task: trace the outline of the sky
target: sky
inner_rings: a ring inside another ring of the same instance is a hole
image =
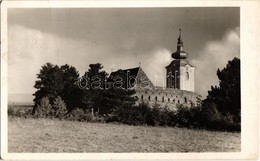
[[[182,28],[182,35],[184,43],[184,49],[189,55],[188,60],[195,68],[195,92],[205,97],[211,85],[218,85],[218,80],[216,73],[218,68],[222,69],[226,65],[228,61],[236,57],[240,58],[240,21],[239,8],[231,8],[227,7],[219,8],[202,8],[197,7],[187,8],[182,7],[180,8],[105,8],[57,9],[53,8],[33,9],[8,9],[8,85],[9,101],[26,101],[31,102],[35,91],[33,87],[41,67],[48,62],[59,65],[69,64],[75,67],[82,76],[88,69],[88,65],[92,63],[100,63],[104,66],[104,70],[109,73],[118,69],[123,69],[136,67],[140,65],[152,82],[159,86],[163,86],[166,73],[165,67],[172,61],[171,54],[176,51],[177,39],[179,35],[179,28]]]

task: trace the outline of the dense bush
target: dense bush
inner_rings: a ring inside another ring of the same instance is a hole
[[[29,118],[33,117],[32,113],[32,109],[30,106],[30,108],[22,106],[17,106],[19,107],[8,107],[8,116],[11,117],[20,117]]]
[[[94,117],[91,112],[85,111],[83,109],[77,108],[76,109],[71,111],[65,118],[68,120],[77,121],[86,121],[90,122],[94,120]]]
[[[126,105],[119,106],[114,109],[113,110],[112,114],[109,117],[107,121],[110,122],[116,121],[121,122],[126,124],[135,125],[143,125],[147,123],[146,120],[147,116],[150,112],[150,109],[147,104],[146,104],[143,103],[138,106],[134,106]]]
[[[64,102],[60,96],[58,96],[58,97],[54,99],[53,104],[50,103],[50,101],[49,97],[44,97],[41,99],[39,105],[38,103],[35,109],[34,107],[34,116],[38,118],[57,118],[62,119],[67,113],[68,112],[66,106],[65,102]]]
[[[123,123],[131,125],[140,125],[163,126],[170,126],[174,127],[175,126],[180,127],[193,128],[213,130],[230,131],[240,131],[240,124],[235,123],[233,115],[222,115],[216,108],[214,104],[204,104],[208,106],[195,106],[187,107],[179,104],[177,111],[173,111],[166,107],[161,107],[155,103],[150,107],[146,103],[142,103],[137,106],[125,106],[117,107],[110,116],[107,121],[109,122],[113,121],[117,121]]]

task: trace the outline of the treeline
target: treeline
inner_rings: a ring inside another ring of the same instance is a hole
[[[36,82],[34,87],[38,90],[34,94],[34,102],[33,115],[40,117],[49,117],[60,118],[64,117],[74,111],[80,109],[84,111],[93,111],[93,113],[104,114],[110,113],[112,109],[118,106],[126,105],[133,106],[137,99],[134,97],[135,91],[131,89],[116,88],[116,89],[112,87],[106,82],[108,78],[108,74],[102,70],[103,66],[99,63],[95,64],[90,64],[88,69],[85,73],[83,77],[79,77],[79,73],[76,68],[68,65],[64,65],[60,67],[50,63],[45,64],[42,68],[37,76],[38,80]]]
[[[215,130],[236,131],[240,131],[241,110],[240,93],[240,61],[237,57],[228,62],[227,66],[223,69],[216,72],[220,82],[219,86],[212,86],[206,99],[204,100],[198,100],[197,104],[190,107],[185,107],[182,105],[178,105],[177,111],[170,110],[170,107],[161,107],[157,103],[150,105],[144,103],[136,104],[137,99],[134,96],[135,92],[133,89],[113,88],[106,82],[108,74],[102,70],[103,66],[98,63],[89,65],[89,69],[85,72],[84,76],[80,77],[78,71],[74,67],[67,65],[59,66],[48,63],[44,65],[37,76],[38,79],[34,86],[37,90],[34,94],[35,98],[32,113],[32,117],[43,118],[53,118],[79,121],[102,122],[119,122],[132,125],[170,126],[175,127],[182,127]],[[8,112],[14,114],[11,110]]]

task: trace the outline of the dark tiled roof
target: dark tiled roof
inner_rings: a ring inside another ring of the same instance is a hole
[[[124,72],[122,73],[127,74],[128,71],[130,76],[135,76],[136,77],[138,72],[140,68],[141,67],[135,67],[137,68],[133,68],[121,70],[116,71],[111,73],[110,76],[114,76],[113,77],[119,74],[121,73],[119,72]]]

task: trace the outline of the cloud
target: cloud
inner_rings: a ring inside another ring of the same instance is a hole
[[[104,70],[110,73],[112,68],[113,70],[131,68],[139,66],[139,62],[141,62],[141,66],[153,83],[158,86],[165,86],[166,71],[165,66],[169,64],[172,60],[170,51],[166,48],[152,47],[148,50],[133,50],[137,44],[137,41],[135,37],[128,39],[117,46],[109,46],[86,39],[78,39],[59,36],[55,34],[43,32],[18,25],[10,25],[8,29],[8,93],[26,93],[33,94],[35,90],[33,87],[36,79],[37,73],[39,73],[41,66],[48,62],[59,65],[69,64],[70,65],[75,66],[82,76],[88,68],[89,64],[98,62],[104,65]],[[235,29],[228,31],[221,40],[210,41],[206,43],[204,47],[199,53],[197,58],[191,61],[192,64],[196,66],[196,74],[195,78],[196,84],[196,92],[204,96],[206,95],[211,85],[219,83],[216,74],[217,68],[222,68],[226,65],[227,61],[240,56],[240,51],[239,28],[235,28]]]
[[[143,64],[142,67],[151,81],[152,81],[155,86],[161,86],[165,87],[166,85],[166,71],[165,67],[170,64],[170,63],[172,60],[170,51],[167,49],[161,48],[163,49],[157,49],[153,51],[149,54],[149,57],[147,57],[147,55],[145,55],[146,57],[143,59],[142,64]]]
[[[55,64],[60,65],[68,64],[76,67],[82,75],[90,63],[95,63],[102,58],[100,53],[105,53],[111,49],[108,47],[101,47],[93,42],[80,39],[76,39],[66,38],[49,33],[41,32],[41,31],[28,28],[18,25],[13,25],[9,27],[8,38],[8,87],[9,93],[34,93],[35,89],[33,88],[36,78],[36,74],[40,72],[41,66],[48,62]],[[108,55],[104,55],[105,60]],[[100,50],[95,50],[98,48]]]
[[[204,97],[208,96],[207,95],[207,91],[210,90],[211,85],[218,85],[219,81],[216,74],[218,68],[223,69],[226,65],[228,61],[233,59],[235,57],[240,57],[240,36],[239,31],[240,31],[239,27],[237,27],[233,29],[226,32],[220,40],[208,41],[200,52],[197,58],[191,61],[192,64],[195,65],[196,69],[195,82],[195,90]]]
[[[8,92],[13,94],[18,93],[28,93],[32,94],[36,91],[33,87],[37,77],[36,77],[40,70],[42,65],[48,62],[59,65],[69,64],[75,67],[79,71],[82,76],[88,68],[88,65],[92,63],[100,63],[104,66],[104,70],[109,73],[113,70],[137,67],[140,61],[146,73],[153,79],[155,75],[165,78],[160,74],[165,72],[165,66],[170,59],[170,54],[168,50],[164,49],[159,49],[148,51],[139,51],[129,50],[135,46],[135,38],[128,39],[124,42],[122,42],[124,50],[123,51],[119,44],[118,47],[104,45],[85,39],[76,39],[58,36],[59,35],[44,32],[18,25],[9,25],[8,40],[9,45],[8,48]],[[120,52],[117,51],[121,48]]]

